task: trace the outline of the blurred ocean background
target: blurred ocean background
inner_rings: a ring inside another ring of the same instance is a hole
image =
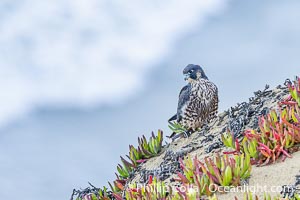
[[[90,182],[97,186],[103,186],[113,180],[117,165],[120,161],[119,156],[127,154],[129,144],[136,144],[138,136],[144,134],[149,137],[152,130],[163,129],[166,135],[171,133],[167,127],[167,120],[176,110],[178,93],[184,84],[182,70],[188,63],[200,64],[210,79],[218,85],[220,94],[220,111],[224,110],[242,101],[247,101],[254,91],[264,88],[265,84],[269,84],[273,87],[299,74],[300,64],[300,0],[264,0],[241,1],[233,0],[147,1],[75,0],[0,0],[0,195],[0,199],[19,198],[23,200],[68,200],[74,188],[84,188]]]

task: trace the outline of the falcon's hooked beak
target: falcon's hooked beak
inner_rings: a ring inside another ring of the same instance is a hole
[[[190,71],[186,73],[184,73],[185,78],[184,79],[185,81],[189,81],[190,82],[196,80],[198,78],[198,74],[194,71]]]

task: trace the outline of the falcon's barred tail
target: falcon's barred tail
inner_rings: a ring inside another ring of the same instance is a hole
[[[169,122],[177,120],[177,114],[175,114],[175,115],[171,117],[168,121]]]

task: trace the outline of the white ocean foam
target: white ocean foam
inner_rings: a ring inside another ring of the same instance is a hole
[[[124,100],[137,92],[144,84],[143,78],[150,68],[166,55],[178,37],[201,23],[209,16],[216,13],[224,7],[225,1],[221,0],[161,1],[142,1],[138,0],[132,1],[90,0],[44,0],[40,1],[32,0],[15,1],[11,0],[1,0],[0,5],[0,88],[2,92],[0,100],[0,126],[19,115],[26,113],[39,104],[48,104],[88,106],[104,103],[114,103]]]

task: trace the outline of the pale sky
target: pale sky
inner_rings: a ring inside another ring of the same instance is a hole
[[[0,5],[0,87],[2,91],[0,113],[0,199],[7,199],[18,193],[23,200],[60,200],[69,199],[72,189],[88,186],[88,181],[97,186],[107,185],[107,181],[113,181],[120,155],[128,153],[128,144],[137,144],[137,137],[144,134],[148,137],[152,130],[163,129],[168,135],[167,119],[175,113],[178,93],[184,84],[182,70],[188,63],[201,64],[209,78],[217,84],[220,94],[220,111],[228,108],[238,102],[247,100],[255,90],[262,89],[267,82],[273,87],[284,82],[285,78],[292,78],[300,72],[300,33],[299,18],[300,2],[296,0],[284,1],[241,1],[233,0],[191,1],[183,3],[183,1],[133,1],[125,3],[120,1],[75,0],[46,0],[42,1],[28,0],[1,0]]]

